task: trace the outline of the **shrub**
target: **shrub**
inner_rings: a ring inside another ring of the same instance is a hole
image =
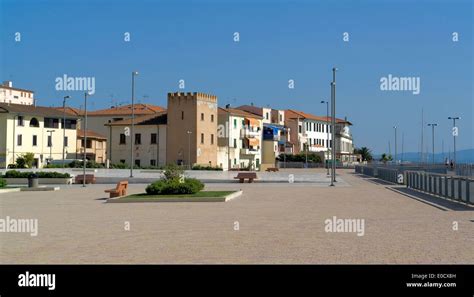
[[[51,172],[35,172],[37,173],[31,172],[22,172],[14,170],[9,170],[1,177],[6,178],[27,178],[31,175],[35,173],[38,178],[70,178],[70,174],[69,173]]]
[[[172,164],[170,164],[166,166],[163,173],[166,180],[180,180],[184,173],[184,170],[180,167],[178,165]]]
[[[204,184],[196,179],[190,178],[186,178],[181,183],[179,179],[162,179],[155,182],[147,186],[146,191],[147,195],[162,195],[185,194],[194,194],[200,191],[204,188]]]
[[[0,177],[0,188],[2,188],[6,187],[7,183],[6,180],[5,180]]]
[[[209,166],[198,165],[194,165],[192,168],[192,170],[200,170],[217,171],[221,171],[224,170],[220,167],[214,167],[207,165]]]
[[[30,153],[26,153],[19,155],[16,159],[16,167],[19,168],[30,168],[33,166],[34,158],[34,153],[28,152]]]

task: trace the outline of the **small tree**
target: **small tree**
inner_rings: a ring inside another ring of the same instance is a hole
[[[183,175],[184,175],[184,171],[182,168],[175,164],[170,164],[166,166],[163,173],[166,180],[181,180]]]
[[[354,149],[354,153],[356,154],[360,154],[362,158],[362,161],[372,161],[373,158],[372,153],[370,149],[366,147],[362,147],[359,149]]]
[[[34,153],[29,152],[18,156],[16,160],[17,169],[18,168],[30,168],[33,166],[34,158]]]

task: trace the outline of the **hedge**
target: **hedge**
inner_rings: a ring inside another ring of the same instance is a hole
[[[31,175],[35,174],[38,178],[69,178],[71,177],[69,173],[51,172],[41,172],[43,171],[37,172],[22,172],[14,170],[10,170],[0,177],[5,178],[27,178]]]

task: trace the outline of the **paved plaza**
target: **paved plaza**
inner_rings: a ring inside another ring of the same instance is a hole
[[[474,263],[474,211],[466,207],[447,209],[437,207],[391,190],[389,185],[377,182],[370,178],[354,174],[353,170],[340,170],[337,187],[328,187],[324,168],[296,172],[318,176],[320,182],[308,183],[257,183],[253,184],[223,183],[205,184],[208,190],[243,189],[243,195],[229,202],[203,203],[136,203],[110,204],[104,203],[107,196],[104,190],[114,186],[104,184],[90,185],[85,189],[78,185],[61,186],[61,190],[54,192],[20,192],[0,194],[0,217],[38,219],[39,230],[36,238],[24,233],[0,233],[0,263],[45,263],[49,264],[100,263],[308,263],[321,264],[436,263]],[[353,233],[325,232],[325,220],[334,218],[365,219],[365,231],[363,237]],[[145,184],[131,184],[129,193],[144,192]],[[455,224],[458,230],[452,230]]]

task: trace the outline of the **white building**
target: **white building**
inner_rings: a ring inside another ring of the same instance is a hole
[[[218,165],[225,170],[231,169],[246,168],[256,169],[260,168],[262,157],[262,117],[242,110],[231,108],[218,108],[218,129],[217,133],[218,137]]]
[[[0,167],[4,168],[10,164],[15,164],[16,158],[21,155],[27,153],[34,153],[34,166],[40,168],[47,164],[49,160],[61,160],[63,157],[63,142],[65,146],[65,158],[69,155],[76,153],[76,140],[77,134],[76,130],[77,118],[67,114],[65,125],[65,137],[63,140],[63,113],[53,108],[28,105],[0,103]]]
[[[15,88],[14,89],[12,81],[4,81],[0,86],[0,103],[20,104],[23,105],[34,105],[34,92],[30,90]]]

